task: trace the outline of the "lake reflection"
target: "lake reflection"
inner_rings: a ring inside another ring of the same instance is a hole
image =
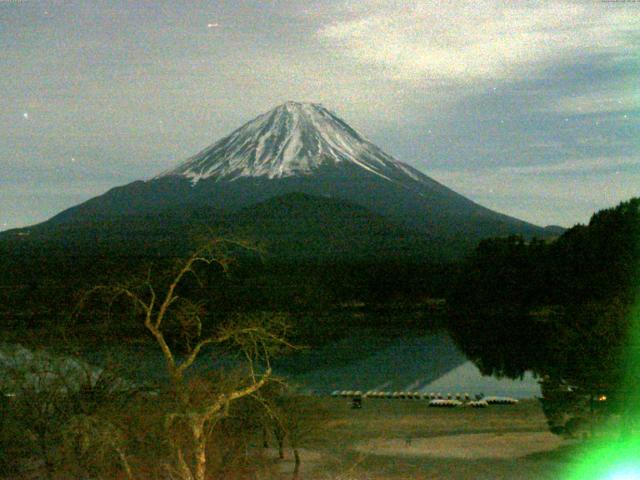
[[[493,395],[506,395],[518,398],[531,398],[540,394],[540,387],[530,373],[521,380],[498,379],[481,375],[479,371],[458,349],[448,335],[440,333],[430,335],[385,337],[371,332],[360,332],[346,339],[311,350],[303,351],[278,362],[281,373],[310,391],[323,394],[338,390],[359,390],[412,391],[448,393],[461,393]]]

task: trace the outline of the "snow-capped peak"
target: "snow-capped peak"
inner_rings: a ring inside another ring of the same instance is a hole
[[[190,158],[176,168],[163,173],[158,177],[173,176],[185,176],[195,184],[202,179],[210,178],[232,180],[242,177],[257,177],[278,178],[311,174],[322,166],[334,165],[349,162],[384,178],[389,179],[401,172],[417,180],[421,174],[407,165],[395,160],[366,139],[333,113],[319,104],[289,101],[255,118],[219,141]]]

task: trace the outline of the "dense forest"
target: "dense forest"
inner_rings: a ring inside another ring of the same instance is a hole
[[[250,243],[253,248],[233,250],[234,264],[223,277],[212,282],[208,290],[200,292],[219,313],[237,310],[286,310],[292,312],[321,312],[359,305],[367,309],[405,309],[414,312],[444,296],[451,285],[462,253],[471,251],[480,231],[471,236],[460,234],[444,237],[394,221],[361,206],[337,199],[291,192],[229,213],[214,208],[190,205],[147,213],[118,214],[65,221],[56,218],[36,226],[0,233],[0,323],[8,331],[37,329],[46,332],[68,320],[82,293],[96,285],[127,282],[148,272],[163,273],[211,238],[226,238]],[[390,314],[383,327],[403,317]]]
[[[636,198],[594,214],[588,225],[574,226],[553,242],[526,241],[518,236],[484,240],[460,269],[460,275],[448,298],[450,316],[448,328],[465,353],[487,374],[517,378],[530,369],[542,379],[543,394],[548,401],[543,403],[553,424],[568,411],[581,412],[580,403],[590,402],[593,410],[593,399],[607,399],[607,408],[621,411],[633,404],[638,394],[635,387],[638,369],[638,337],[633,334],[638,326],[634,319],[640,256],[640,199]]]

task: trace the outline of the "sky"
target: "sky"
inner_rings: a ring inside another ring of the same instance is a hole
[[[548,1],[397,1],[363,0],[164,1],[106,0],[76,1],[0,0],[0,230],[34,224],[118,185],[149,178],[177,164],[258,115],[288,100],[322,103],[388,153],[484,206],[541,225],[587,223],[592,213],[640,194],[640,0]]]

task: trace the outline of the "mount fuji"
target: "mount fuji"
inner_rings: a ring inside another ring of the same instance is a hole
[[[319,104],[287,102],[250,121],[220,140],[178,165],[146,181],[138,181],[116,188],[60,213],[37,227],[62,228],[69,225],[90,224],[98,231],[105,222],[113,226],[114,219],[145,217],[142,230],[152,223],[155,230],[177,221],[183,229],[196,216],[218,225],[221,217],[227,231],[233,231],[232,225],[243,224],[242,232],[251,231],[253,222],[279,239],[296,234],[302,241],[309,232],[309,222],[316,221],[316,230],[327,232],[332,221],[339,217],[344,227],[352,217],[362,228],[360,234],[350,227],[355,236],[375,230],[378,239],[389,236],[418,238],[431,244],[430,250],[445,247],[456,256],[468,251],[482,238],[515,234],[545,237],[545,229],[486,208],[464,197],[383,151],[333,113]],[[333,231],[341,231],[340,224]]]
[[[265,177],[271,179],[312,175],[324,167],[336,167],[342,165],[356,166],[383,179],[400,184],[410,182],[426,182],[428,186],[435,183],[411,167],[394,159],[367,140],[337,116],[318,104],[288,102],[260,116],[191,158],[179,166],[156,177],[181,176],[188,178],[194,185],[204,178],[231,181],[245,177]]]

